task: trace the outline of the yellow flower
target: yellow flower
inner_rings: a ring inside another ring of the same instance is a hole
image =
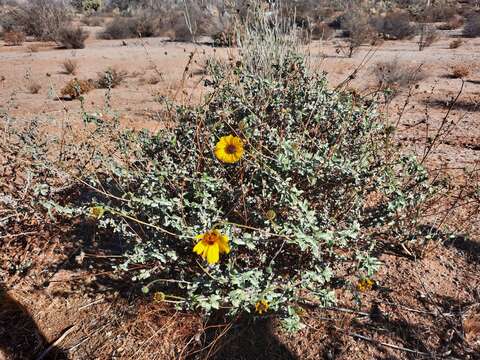
[[[364,292],[368,291],[372,289],[375,283],[374,280],[366,278],[359,280],[357,284],[357,289],[362,292]]]
[[[268,311],[269,307],[269,302],[266,300],[260,300],[259,302],[258,300],[255,306],[256,312],[261,315],[266,312]]]
[[[221,137],[216,146],[214,152],[217,159],[225,163],[229,163],[231,164],[237,162],[242,158],[244,151],[244,145],[242,140],[238,137],[231,135]]]
[[[103,207],[99,206],[95,206],[90,208],[90,216],[98,220],[99,219],[102,217],[105,211],[105,210]]]
[[[162,292],[158,291],[154,293],[153,298],[154,302],[159,303],[165,300],[165,294]]]
[[[197,235],[196,239],[200,241],[198,242],[193,249],[193,253],[194,252],[206,259],[209,264],[216,264],[219,260],[219,254],[222,253],[228,254],[230,252],[230,248],[228,244],[229,240],[227,236],[222,234],[217,230],[212,230],[205,233],[206,234]]]

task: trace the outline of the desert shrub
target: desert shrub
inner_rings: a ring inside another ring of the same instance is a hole
[[[463,45],[463,40],[461,39],[455,39],[450,42],[449,47],[451,49],[456,49]]]
[[[420,67],[399,63],[398,59],[396,58],[390,61],[380,62],[374,65],[372,73],[376,78],[380,88],[388,90],[388,98],[390,99],[399,93],[404,88],[410,86],[423,79],[425,75]]]
[[[469,65],[461,64],[457,64],[451,67],[451,75],[449,75],[453,78],[463,78],[467,77],[470,73],[470,67]]]
[[[60,205],[50,200],[44,204],[53,213],[85,217],[97,222],[98,236],[114,237],[131,248],[125,252],[125,262],[117,267],[124,270],[142,264],[143,269],[134,274],[134,279],[145,283],[144,292],[157,291],[157,298],[175,302],[178,308],[192,310],[208,314],[219,309],[231,316],[247,313],[276,313],[285,319],[283,323],[289,331],[300,328],[299,306],[304,300],[321,306],[335,303],[334,287],[343,287],[353,292],[358,279],[371,278],[379,264],[372,254],[375,233],[381,229],[382,235],[397,225],[401,230],[410,210],[425,199],[426,173],[414,159],[391,152],[391,129],[381,118],[375,104],[352,100],[352,95],[330,90],[325,78],[308,71],[301,56],[283,51],[286,45],[268,42],[269,36],[263,33],[247,41],[256,48],[242,50],[243,58],[231,65],[211,61],[209,68],[213,90],[206,106],[177,106],[172,113],[176,124],[157,133],[124,131],[115,139],[115,155],[96,153],[97,172],[82,179],[90,187],[73,203]],[[267,53],[271,55],[269,64],[262,60]],[[208,247],[204,252],[198,244]]]
[[[39,52],[40,49],[38,45],[32,44],[34,45],[31,45],[27,46],[27,51],[31,53],[35,53]]]
[[[131,18],[119,17],[115,17],[112,21],[107,24],[105,30],[99,34],[99,37],[103,39],[125,39],[134,37],[138,37],[138,33],[136,31],[137,23],[135,19]]]
[[[7,28],[20,30],[24,32],[28,35],[33,36],[37,39],[46,41],[55,40],[59,29],[70,20],[70,14],[64,2],[59,0],[29,0],[14,8],[2,17],[2,25],[8,23]]]
[[[468,16],[463,30],[463,35],[467,37],[476,37],[480,36],[480,14],[475,13]]]
[[[343,30],[344,36],[348,36],[347,43],[348,43],[347,56],[351,57],[353,54],[362,44],[374,42],[377,36],[376,32],[370,24],[368,15],[360,9],[354,9],[345,14],[341,22],[341,26]]]
[[[99,11],[102,6],[102,0],[82,0],[81,3],[81,10],[85,11],[86,12]]]
[[[33,81],[29,83],[27,87],[29,92],[32,94],[37,94],[40,90],[42,86],[37,82]]]
[[[142,17],[115,17],[112,21],[108,23],[104,31],[99,34],[99,37],[105,39],[123,39],[139,37],[150,37],[156,35],[157,21],[152,17],[140,16]]]
[[[127,71],[119,70],[113,68],[109,68],[104,71],[99,73],[98,72],[97,86],[100,88],[104,88],[108,89],[116,87],[121,84],[128,75]]]
[[[419,31],[420,35],[419,42],[418,40],[419,50],[421,51],[425,48],[430,46],[439,39],[439,34],[437,30],[434,26],[426,24],[422,24],[420,25],[421,29]]]
[[[438,29],[443,30],[452,30],[460,28],[464,23],[464,19],[462,16],[458,15],[454,15],[447,21],[439,25],[438,24]]]
[[[82,21],[85,25],[90,26],[94,26],[96,27],[103,26],[104,22],[104,18],[97,16],[87,16],[83,18],[82,17]]]
[[[222,47],[235,47],[237,44],[236,38],[236,34],[233,28],[228,28],[213,35],[212,38],[213,41],[215,46]]]
[[[396,11],[388,13],[384,16],[377,17],[372,20],[371,23],[377,32],[381,33],[386,39],[392,39],[397,40],[412,38],[416,33],[416,27],[411,23],[409,15],[405,12]]]
[[[56,36],[56,42],[63,47],[67,49],[83,49],[85,46],[85,41],[88,37],[88,32],[84,31],[81,27],[75,27],[71,25],[65,25],[60,28]]]
[[[311,27],[310,31],[312,40],[327,40],[333,37],[335,32],[329,25],[323,22],[318,22],[311,26]]]
[[[78,98],[83,94],[87,93],[95,87],[92,80],[81,80],[76,78],[71,80],[62,88],[61,93],[62,97],[68,97],[72,100]]]
[[[3,38],[5,42],[6,45],[11,46],[18,46],[22,45],[25,40],[25,35],[23,32],[19,31],[8,31],[4,33]]]
[[[430,22],[441,22],[448,21],[457,15],[457,8],[453,5],[443,1],[440,1],[432,6],[426,7],[422,15],[423,19]]]
[[[78,62],[75,60],[69,59],[65,59],[62,63],[62,68],[63,66],[64,73],[71,75],[75,75],[77,71],[78,67]]]

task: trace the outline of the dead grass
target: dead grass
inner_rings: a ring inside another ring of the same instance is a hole
[[[373,68],[373,74],[377,80],[379,87],[383,89],[387,88],[391,90],[396,94],[402,89],[412,85],[420,81],[425,78],[425,75],[421,69],[421,68],[402,63],[399,63],[398,59],[393,59],[393,60],[377,63]]]
[[[421,51],[430,46],[435,42],[439,40],[440,36],[436,28],[433,26],[427,24],[421,24],[420,37],[418,44],[419,46],[419,51]]]
[[[470,73],[470,66],[463,64],[457,64],[451,67],[451,72],[450,76],[453,78],[460,78],[462,79],[467,77]]]
[[[71,75],[75,75],[77,71],[79,65],[77,61],[75,60],[69,59],[65,59],[62,63],[62,67],[64,71],[65,74]]]
[[[114,88],[120,85],[125,79],[128,75],[128,72],[124,70],[119,70],[115,68],[108,68],[104,71],[98,73],[97,86],[100,88]]]
[[[81,80],[76,78],[69,81],[64,87],[61,91],[62,97],[68,97],[72,100],[77,98],[95,88],[94,83],[90,80]]]
[[[38,94],[38,93],[42,87],[38,82],[33,81],[29,83],[28,87],[27,87],[29,92],[32,94]]]
[[[456,40],[452,40],[449,45],[449,49],[456,49],[462,46],[464,42],[462,39],[454,39]]]

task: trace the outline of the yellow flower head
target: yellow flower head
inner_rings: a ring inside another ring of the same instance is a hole
[[[99,206],[95,206],[90,208],[90,216],[98,220],[99,219],[102,217],[105,211],[105,210],[103,207]]]
[[[371,290],[375,284],[374,280],[366,278],[359,280],[357,284],[357,289],[361,292],[365,292]]]
[[[230,164],[238,162],[242,158],[244,151],[244,145],[242,140],[238,137],[231,135],[221,137],[216,145],[214,153],[218,160]]]
[[[267,312],[269,308],[269,302],[266,300],[260,300],[259,302],[258,300],[255,306],[256,312],[261,315]]]
[[[158,291],[154,293],[153,298],[154,302],[159,303],[165,300],[165,294],[162,292]]]
[[[200,241],[197,243],[193,249],[193,253],[194,252],[206,259],[209,264],[216,264],[219,260],[219,254],[222,253],[228,254],[230,252],[230,248],[228,244],[229,240],[227,236],[222,234],[217,230],[212,230],[197,236],[196,235],[196,239]]]

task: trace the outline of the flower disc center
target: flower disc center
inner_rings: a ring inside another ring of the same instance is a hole
[[[215,235],[213,234],[208,234],[204,237],[204,241],[209,245],[213,245],[216,241],[217,240]]]
[[[225,148],[226,153],[231,154],[233,154],[237,152],[237,147],[233,144],[229,144],[226,148],[226,150]]]

